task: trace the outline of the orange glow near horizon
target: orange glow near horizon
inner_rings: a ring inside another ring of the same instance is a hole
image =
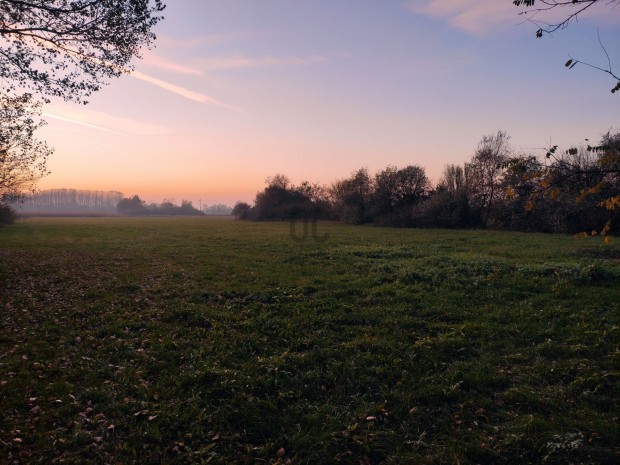
[[[577,67],[568,73],[563,66],[568,51],[585,57],[601,55],[596,29],[605,43],[618,43],[620,7],[603,18],[589,16],[561,32],[562,41],[528,39],[530,24],[523,24],[511,5],[497,6],[495,0],[380,2],[351,7],[352,3],[288,4],[269,2],[236,4],[201,0],[189,0],[168,5],[165,20],[158,25],[157,49],[144,52],[144,59],[135,61],[136,72],[113,81],[91,97],[87,106],[56,101],[44,108],[47,125],[36,135],[56,149],[48,161],[52,174],[39,182],[39,189],[64,188],[119,191],[128,196],[136,194],[150,202],[161,202],[164,198],[231,205],[238,200],[251,202],[270,175],[285,174],[295,185],[305,180],[327,185],[365,166],[371,174],[388,166],[420,165],[434,182],[438,180],[446,164],[462,164],[471,158],[481,137],[505,129],[511,136],[515,153],[537,153],[535,148],[578,143],[587,138],[595,139],[617,122],[617,102],[608,92],[612,84],[604,73]],[[619,50],[609,49],[611,62],[620,62]],[[372,44],[368,40],[368,30],[373,30]]]

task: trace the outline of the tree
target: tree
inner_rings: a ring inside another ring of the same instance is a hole
[[[47,173],[45,162],[51,151],[45,144],[34,139],[33,133],[42,123],[34,121],[33,116],[41,106],[34,98],[34,93],[47,102],[53,97],[87,103],[84,98],[98,90],[106,78],[115,77],[132,69],[130,62],[133,57],[139,57],[141,47],[150,46],[155,38],[152,29],[162,18],[159,14],[165,7],[161,0],[0,0],[0,202],[13,201],[22,197],[24,192],[34,189],[34,182]]]
[[[605,235],[611,228],[611,222],[620,210],[620,131],[613,133],[609,131],[602,138],[599,145],[593,146],[589,144],[584,147],[572,147],[562,152],[558,152],[556,145],[546,152],[546,159],[550,161],[546,168],[541,174],[539,182],[540,188],[536,194],[546,193],[555,198],[559,193],[569,192],[573,201],[589,213],[590,221],[579,229],[591,228],[598,229]],[[596,215],[596,209],[607,211],[610,215]]]
[[[279,173],[275,175],[266,179],[266,184],[270,187],[286,190],[290,184],[290,179],[285,175]]]
[[[5,225],[13,224],[17,216],[16,212],[7,205],[0,204],[0,226]]]
[[[438,183],[437,188],[441,190],[445,190],[451,194],[464,193],[467,189],[465,174],[462,166],[452,164],[445,166],[442,177]]]
[[[509,159],[511,152],[509,142],[510,136],[504,131],[499,131],[494,135],[484,136],[481,141],[470,163],[465,165],[465,176],[468,180],[470,191],[470,198],[472,205],[480,212],[483,226],[488,226],[492,210],[498,197],[502,194],[500,186],[502,167]]]
[[[620,216],[620,131],[616,132],[609,131],[603,135],[599,144],[574,147],[560,151],[556,145],[545,151],[544,163],[521,157],[510,159],[502,165],[509,173],[518,174],[511,184],[528,186],[522,192],[521,197],[527,198],[526,210],[533,211],[546,218],[544,230],[550,230],[560,232],[579,232],[590,231],[594,234],[608,235]],[[518,189],[511,188],[511,195],[518,194]]]
[[[411,224],[412,218],[412,208],[427,196],[430,189],[430,182],[421,166],[410,165],[400,169],[393,166],[389,166],[375,175],[374,182],[373,205],[373,219],[385,224],[390,224],[403,226]]]
[[[253,208],[248,213],[253,220],[284,220],[302,218],[318,219],[327,217],[329,213],[327,203],[324,197],[324,190],[318,186],[305,181],[298,186],[291,185],[289,179],[284,175],[279,174],[267,179],[267,187],[256,195]]]
[[[378,197],[382,197],[389,207],[395,208],[410,205],[422,199],[429,189],[430,183],[422,167],[414,165],[410,165],[401,169],[392,166],[389,166],[375,176],[375,193]]]
[[[496,212],[497,221],[502,228],[526,231],[563,232],[562,212],[558,206],[555,198],[545,202],[539,202],[537,208],[532,208],[532,196],[538,187],[537,176],[544,167],[540,160],[534,155],[521,155],[504,164],[506,170],[503,174],[500,187],[503,193],[502,203]]]
[[[474,211],[470,202],[470,181],[466,176],[466,172],[462,166],[452,164],[446,166],[442,175],[434,191],[431,192],[428,198],[415,212],[415,224],[428,227],[455,228],[479,227],[481,223],[479,210]]]
[[[126,215],[143,215],[148,214],[146,203],[137,195],[132,196],[134,197],[128,198],[124,198],[119,201],[117,205],[117,210],[119,214]]]
[[[38,112],[38,106],[31,103],[30,96],[26,95],[19,97],[0,96],[0,205],[12,203],[22,200],[26,193],[34,192],[36,181],[48,173],[46,165],[47,158],[53,151],[44,143],[34,138],[34,133],[44,122],[36,120]]]
[[[362,168],[353,173],[351,177],[343,180],[336,181],[331,187],[329,192],[338,217],[343,223],[361,224],[369,221],[369,209],[373,192],[373,188],[371,179],[366,168]]]
[[[163,18],[159,14],[165,7],[161,0],[0,0],[0,81],[5,88],[3,92],[18,95],[25,91],[34,92],[49,100],[50,96],[71,100],[80,101],[99,89],[105,78],[115,77],[132,69],[130,62],[133,57],[139,57],[141,47],[150,47],[155,38],[152,28]]]
[[[236,217],[238,219],[247,219],[252,206],[245,202],[238,201],[234,206],[232,210],[232,215]]]
[[[40,213],[66,213],[70,212],[75,213],[115,213],[117,210],[117,206],[123,198],[122,192],[113,191],[79,190],[71,189],[48,189],[50,190],[39,191],[32,195],[27,196],[20,208],[20,212],[29,213],[33,212]]]
[[[596,5],[612,7],[620,2],[620,0],[540,0],[537,7],[535,0],[513,0],[513,5],[526,9],[518,14],[525,16],[527,20],[536,25],[536,37],[541,38],[545,34],[551,34],[556,31],[567,28],[573,22],[578,20],[579,15]],[[566,62],[565,66],[571,69],[579,63],[606,73],[617,81],[616,85],[611,89],[612,94],[620,90],[620,75],[616,74],[612,71],[611,61],[608,53],[603,44],[599,35],[599,42],[606,56],[608,67],[604,68],[579,60],[571,59]],[[565,15],[561,16],[561,19],[548,22],[544,21],[545,15],[555,10],[563,10],[569,12]]]
[[[232,215],[233,208],[221,203],[219,204],[209,205],[211,206],[205,205],[203,206],[202,211],[205,215]]]

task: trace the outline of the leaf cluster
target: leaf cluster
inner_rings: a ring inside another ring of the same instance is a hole
[[[36,181],[48,173],[46,162],[48,157],[52,152],[45,142],[41,142],[34,137],[34,131],[45,123],[37,118],[40,106],[33,103],[30,95],[26,94],[19,97],[0,97],[0,204],[18,201],[23,197],[25,192],[34,191]]]
[[[162,19],[161,13],[165,7],[161,0],[0,0],[0,79],[8,85],[7,92],[21,93],[25,90],[42,95],[47,100],[51,96],[79,102],[100,88],[104,78],[116,77],[131,69],[130,61],[134,57],[139,57],[141,48],[150,46],[155,38],[152,28]]]

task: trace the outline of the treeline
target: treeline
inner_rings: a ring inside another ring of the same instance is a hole
[[[115,191],[79,190],[75,189],[52,189],[40,191],[8,205],[0,205],[0,222],[4,224],[10,224],[20,215],[121,215],[140,216],[159,215],[163,216],[186,215],[232,215],[232,208],[223,204],[205,205],[201,211],[194,207],[193,202],[186,200],[182,200],[181,204],[177,205],[174,200],[166,199],[160,203],[152,203],[148,204],[137,195],[125,199],[122,193]]]
[[[121,192],[114,191],[81,190],[71,189],[53,189],[40,191],[24,198],[22,202],[11,205],[21,213],[84,213],[115,214],[118,202],[124,197]]]
[[[389,166],[372,176],[364,167],[345,178],[326,186],[305,182],[293,186],[285,175],[277,175],[269,179],[264,190],[258,192],[253,205],[238,202],[232,212],[237,218],[264,221],[310,218],[339,221],[343,223],[409,227],[464,228],[491,228],[527,231],[574,233],[600,228],[608,233],[620,210],[620,133],[606,133],[599,146],[574,148],[560,153],[555,146],[542,158],[527,154],[515,154],[510,146],[508,133],[499,130],[498,134],[483,137],[470,161],[462,165],[446,165],[441,179],[433,186],[422,167],[413,165],[400,168]]]
[[[212,216],[227,216],[232,214],[233,208],[224,204],[215,204],[210,206],[206,205],[202,207],[202,211],[205,215]]]
[[[223,216],[232,214],[232,208],[223,204],[206,205],[200,210],[194,207],[193,203],[188,200],[182,200],[180,205],[177,205],[174,200],[166,199],[161,203],[152,203],[148,204],[137,195],[132,196],[134,197],[122,198],[116,205],[116,212],[121,215],[136,216],[155,216],[159,215],[164,216],[187,215],[194,216],[204,215],[211,216]]]
[[[151,216],[155,215],[168,216],[178,216],[176,215],[190,216],[203,215],[202,212],[194,207],[192,202],[188,200],[182,200],[181,204],[177,205],[174,200],[166,199],[161,203],[154,203],[148,204],[137,195],[129,198],[123,198],[116,204],[116,210],[120,215],[139,216]]]

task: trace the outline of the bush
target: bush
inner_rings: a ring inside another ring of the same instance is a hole
[[[237,218],[238,219],[248,219],[250,210],[251,210],[251,206],[244,202],[242,202],[238,201],[234,206],[231,214]]]
[[[0,225],[8,225],[14,223],[17,218],[17,213],[7,205],[0,204]]]
[[[428,200],[417,207],[413,214],[415,226],[442,228],[464,228],[479,227],[482,223],[479,212],[473,210],[466,195],[462,193],[452,193],[440,190],[432,194]]]

